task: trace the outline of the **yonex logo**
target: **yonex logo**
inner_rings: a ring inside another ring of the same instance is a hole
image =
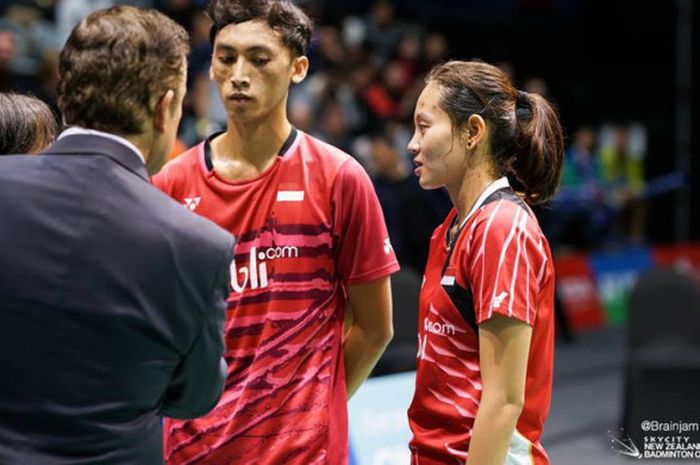
[[[191,198],[185,198],[184,201],[183,205],[190,210],[193,211],[196,209],[199,204],[201,200],[201,197],[195,197]]]
[[[499,308],[501,305],[504,299],[508,296],[508,292],[503,291],[497,296],[493,298],[492,304],[492,308]]]
[[[389,255],[393,249],[393,248],[390,242],[390,238],[386,238],[384,241],[384,251],[386,255]]]

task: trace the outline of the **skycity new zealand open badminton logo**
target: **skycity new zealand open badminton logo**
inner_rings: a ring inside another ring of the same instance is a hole
[[[639,450],[635,443],[625,433],[624,428],[620,428],[620,438],[613,435],[611,431],[608,431],[608,436],[612,444],[610,448],[619,455],[624,455],[635,458],[641,459],[643,456],[643,452]]]

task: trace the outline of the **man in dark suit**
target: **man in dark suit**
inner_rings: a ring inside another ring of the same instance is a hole
[[[211,410],[220,398],[226,371],[222,328],[234,242],[230,234],[171,200],[150,184],[147,171],[159,168],[175,139],[185,89],[187,35],[180,26],[156,11],[119,6],[88,15],[74,30],[61,54],[59,104],[68,128],[41,156],[0,156],[0,465],[92,464],[146,465],[162,463],[161,417],[194,418]]]

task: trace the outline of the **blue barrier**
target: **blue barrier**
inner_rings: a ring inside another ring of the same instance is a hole
[[[350,465],[407,465],[410,461],[410,453],[407,445],[411,437],[407,416],[407,410],[412,399],[415,382],[415,373],[411,372],[368,379],[353,397],[349,403]]]

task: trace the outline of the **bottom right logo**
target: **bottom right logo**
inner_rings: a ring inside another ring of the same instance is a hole
[[[695,422],[645,420],[640,423],[641,436],[635,435],[636,442],[621,428],[618,435],[608,430],[608,437],[611,443],[611,449],[618,454],[640,459],[700,459],[700,443],[696,433],[700,432],[700,425]]]
[[[608,431],[608,436],[611,442],[611,449],[619,455],[624,455],[636,458],[643,458],[643,453],[638,448],[632,439],[624,433],[624,428],[621,428],[619,437],[614,435],[611,431]]]

